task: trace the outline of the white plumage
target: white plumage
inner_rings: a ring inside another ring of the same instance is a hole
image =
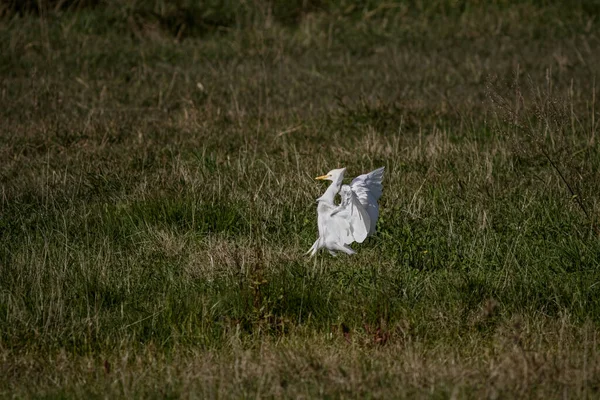
[[[369,234],[371,235],[375,233],[376,229],[376,224],[379,212],[377,202],[381,196],[383,187],[382,185],[384,170],[384,166],[367,174],[364,174],[357,177],[351,182],[350,186],[367,212],[370,218],[370,223]]]
[[[315,178],[321,180],[329,180],[333,182],[321,197],[317,199],[317,207],[319,236],[308,252],[312,257],[321,248],[326,248],[333,256],[337,250],[349,254],[356,253],[348,246],[354,242],[362,243],[369,236],[375,233],[378,214],[378,201],[382,194],[382,185],[384,166],[367,174],[360,175],[353,180],[350,185],[341,185],[346,168],[332,170],[328,174]],[[339,205],[335,205],[335,196],[339,191],[341,200]]]

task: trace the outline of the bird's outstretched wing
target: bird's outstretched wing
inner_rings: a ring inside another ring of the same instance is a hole
[[[385,166],[357,177],[351,182],[350,187],[368,214],[370,219],[368,234],[371,235],[375,233],[377,219],[378,217],[378,201],[382,194],[382,185],[384,170]]]
[[[343,185],[340,191],[341,201],[340,205],[334,209],[330,215],[330,227],[335,234],[343,244],[350,244],[355,241],[361,243],[365,240],[369,233],[370,223],[370,216],[360,202],[358,198],[349,185]]]

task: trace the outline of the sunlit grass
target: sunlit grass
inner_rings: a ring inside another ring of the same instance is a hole
[[[0,41],[10,45],[0,55],[0,267],[0,393],[6,396],[215,397],[285,396],[290,397],[523,397],[592,396],[598,389],[598,325],[600,318],[598,211],[600,156],[596,138],[599,119],[594,71],[599,67],[599,34],[591,5],[494,4],[436,1],[352,6],[348,3],[302,2],[288,9],[277,1],[270,10],[258,2],[236,9],[218,6],[172,8],[161,2],[133,2],[130,8],[72,2],[20,15],[7,11],[0,29]],[[357,246],[354,257],[303,256],[317,236],[315,199],[326,187],[312,178],[343,165],[351,177],[381,166],[386,167],[378,235]]]

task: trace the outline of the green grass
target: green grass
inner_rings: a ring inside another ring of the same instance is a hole
[[[600,34],[596,2],[513,1],[353,2],[346,1],[170,3],[156,0],[125,2],[1,2],[0,36],[0,152],[0,395],[4,397],[172,397],[483,398],[588,398],[600,392],[600,227],[600,167],[598,85]],[[343,165],[351,177],[384,165],[386,169],[378,235],[357,246],[355,257],[304,256],[317,234],[315,200],[326,187],[312,178]]]

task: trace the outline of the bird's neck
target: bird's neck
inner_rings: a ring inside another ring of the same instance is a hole
[[[333,204],[336,195],[339,191],[341,186],[341,180],[336,181],[332,182],[325,192],[318,200],[319,201],[327,202]]]

